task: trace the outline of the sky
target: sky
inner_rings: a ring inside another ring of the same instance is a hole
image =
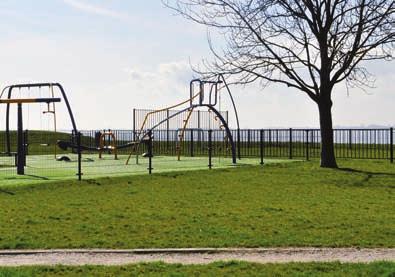
[[[0,87],[16,83],[59,82],[65,87],[74,112],[79,129],[130,129],[132,125],[132,108],[152,109],[164,107],[188,99],[190,78],[195,77],[190,67],[211,56],[207,41],[207,29],[176,15],[158,0],[137,1],[111,0],[1,0],[0,5]],[[318,112],[315,104],[304,94],[283,86],[271,85],[263,89],[258,84],[232,88],[239,111],[242,128],[301,127],[318,127]],[[376,77],[375,88],[364,91],[355,88],[347,92],[344,86],[337,86],[334,95],[334,126],[395,126],[395,94],[394,90],[395,70],[394,62],[374,62],[367,66]],[[28,108],[25,129],[43,128],[49,124],[38,108]],[[58,128],[66,129],[71,127],[64,109],[58,107]],[[43,89],[39,94],[46,95],[50,92]],[[0,107],[0,113],[4,114],[4,107]],[[1,119],[0,130],[5,125]],[[221,108],[226,109],[226,100]]]

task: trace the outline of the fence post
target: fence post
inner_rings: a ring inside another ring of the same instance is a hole
[[[201,125],[201,117],[200,110],[197,111],[197,116],[198,120],[197,127],[198,131],[197,129],[198,134],[197,137],[197,146],[198,148],[200,152],[202,147],[202,142]]]
[[[77,132],[77,146],[78,164],[78,174],[77,172],[78,180],[81,181],[82,179],[82,159],[81,142],[81,132]]]
[[[136,110],[134,107],[133,112],[133,141],[136,141]]]
[[[153,150],[152,137],[152,131],[149,131],[148,134],[148,139],[149,137],[148,144],[148,152],[149,164],[148,169],[150,176],[152,173],[153,168],[152,165]]]
[[[169,153],[169,140],[170,128],[170,124],[169,120],[170,114],[168,109],[166,112],[167,119],[166,124],[166,151],[164,152]]]
[[[261,158],[260,164],[263,165],[264,165],[264,130],[262,130],[264,129],[260,130],[260,160]]]
[[[194,131],[192,128],[190,131],[190,153],[191,157],[194,157]]]
[[[392,128],[394,127],[390,128],[390,162],[393,163],[394,163],[394,128]]]
[[[353,130],[349,129],[349,149],[352,150],[352,131]]]
[[[210,130],[208,132],[208,148],[209,162],[209,166],[208,164],[209,169],[212,169],[212,132],[214,131]]]
[[[307,128],[306,133],[306,159],[308,162],[310,158],[309,155],[309,131]]]
[[[289,130],[289,159],[293,159],[293,130],[291,127]]]
[[[23,122],[22,115],[23,117],[22,104],[18,102],[17,115],[18,113],[17,122],[17,127],[18,125],[17,134],[17,174],[20,175],[24,175],[25,173],[24,166],[25,168],[25,159],[26,159],[25,155],[25,151],[23,126]]]
[[[241,131],[238,127],[237,132],[237,147],[238,155],[238,159],[241,160]]]

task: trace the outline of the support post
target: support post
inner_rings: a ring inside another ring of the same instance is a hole
[[[136,110],[134,107],[133,112],[133,141],[136,141]]]
[[[209,162],[209,166],[208,164],[209,169],[212,169],[212,135],[213,131],[211,130],[209,130],[208,133],[208,148]]]
[[[78,150],[77,148],[78,164],[78,173],[77,171],[78,180],[81,181],[82,179],[82,159],[81,142],[81,132],[77,132],[76,135],[77,144]]]
[[[194,157],[194,131],[192,128],[190,131],[190,153],[191,157]]]
[[[241,131],[239,127],[237,130],[237,147],[238,155],[238,159],[241,160]]]
[[[289,130],[289,159],[293,159],[293,130],[291,127]]]
[[[169,148],[169,142],[170,126],[170,122],[169,120],[170,114],[169,110],[166,110],[166,115],[167,119],[166,124],[166,153],[170,153]]]
[[[201,133],[201,114],[199,109],[197,112],[198,123],[197,128],[198,126],[198,130],[197,133],[198,131],[197,139],[198,141],[197,146],[200,152],[201,152],[202,146],[202,141],[203,137]]]
[[[18,126],[17,133],[17,174],[20,175],[24,175],[25,173],[24,169],[25,165],[25,148],[24,143],[23,122],[23,117],[22,104],[18,102],[17,109],[17,128]]]
[[[264,130],[262,130],[264,129],[260,130],[260,164],[263,165],[264,165]]]
[[[394,128],[390,128],[390,162],[393,163],[394,163]]]
[[[247,149],[249,150],[251,146],[251,129],[248,129],[247,132]],[[249,154],[248,152],[247,155]]]
[[[309,152],[309,131],[307,128],[306,133],[306,159],[308,162],[310,158],[309,155],[310,157]]]
[[[148,169],[150,176],[152,173],[153,168],[152,166],[153,150],[152,136],[152,132],[151,129],[148,133],[148,139],[149,137],[148,144],[148,152],[149,164]]]

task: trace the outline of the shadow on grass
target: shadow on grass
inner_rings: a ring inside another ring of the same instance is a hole
[[[360,181],[358,181],[354,183],[354,186],[361,187],[367,184],[373,177],[378,176],[395,177],[395,173],[381,172],[375,172],[363,170],[354,169],[350,168],[338,168],[337,170],[350,173],[357,173],[367,175]],[[384,187],[388,188],[395,189],[395,185],[386,185],[382,187]]]
[[[381,172],[375,172],[363,170],[354,169],[350,168],[339,168],[336,170],[352,173],[356,173],[365,174],[373,176],[375,175],[382,176],[386,176],[395,177],[395,173]]]
[[[15,195],[15,193],[1,189],[0,188],[0,193],[6,194],[9,195]]]
[[[25,176],[33,178],[43,180],[47,180],[45,181],[51,180],[49,178],[41,176],[33,175],[25,174]]]

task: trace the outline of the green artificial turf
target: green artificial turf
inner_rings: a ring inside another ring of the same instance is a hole
[[[0,277],[4,277],[51,276],[118,276],[220,276],[320,276],[349,277],[356,276],[360,277],[367,276],[376,276],[389,277],[395,275],[395,263],[384,262],[368,264],[351,264],[329,263],[309,263],[303,264],[299,263],[285,264],[252,264],[240,262],[221,263],[207,265],[190,265],[186,266],[178,265],[170,265],[162,263],[141,264],[125,266],[111,267],[98,266],[68,267],[61,266],[53,267],[32,267],[10,268],[0,268]]]
[[[395,176],[394,165],[379,161],[340,161],[341,170],[320,169],[317,162],[305,162],[259,166],[248,166],[216,170],[192,171],[165,173],[150,176],[142,175],[98,179],[81,182],[46,183],[39,185],[3,187],[0,192],[0,249],[52,248],[122,248],[207,247],[264,247],[295,246],[364,247],[395,247]]]
[[[6,186],[45,183],[51,183],[64,180],[76,180],[78,170],[77,155],[73,154],[66,154],[71,158],[71,162],[64,162],[56,161],[53,155],[31,155],[27,156],[27,166],[25,169],[25,175],[19,177],[16,173],[16,167],[7,166],[0,166],[0,188]],[[83,154],[82,167],[83,179],[89,179],[112,176],[110,177],[137,175],[148,175],[148,159],[140,157],[137,165],[135,155],[130,161],[129,165],[125,165],[128,155],[118,155],[118,160],[115,160],[113,155],[103,155],[103,159],[99,159],[97,154]],[[155,156],[152,161],[153,173],[157,173],[208,169],[208,157],[182,157],[179,162],[175,156]],[[256,158],[255,159],[247,158],[238,161],[237,165],[233,165],[230,158],[220,158],[216,157],[212,159],[213,168],[216,169],[246,166],[259,164],[260,160]],[[265,159],[267,164],[274,163],[286,163],[298,161],[297,160],[291,160]],[[7,164],[11,165],[13,160],[11,157],[0,157]]]

